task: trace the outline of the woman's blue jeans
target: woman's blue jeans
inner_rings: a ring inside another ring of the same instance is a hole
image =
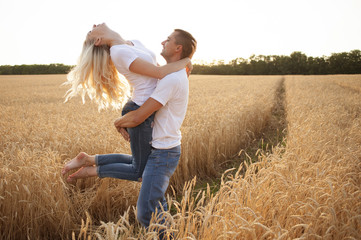
[[[97,166],[97,173],[100,178],[108,177],[121,179],[128,180],[137,181],[141,178],[148,159],[148,157],[151,151],[152,129],[152,123],[154,119],[154,113],[143,122],[143,123],[133,128],[126,128],[130,136],[130,143],[132,155],[124,154],[113,154],[95,155],[95,162]],[[122,116],[129,112],[137,109],[141,106],[139,106],[130,100],[124,105],[122,112]]]
[[[168,209],[167,203],[165,197],[165,193],[168,187],[170,179],[177,167],[180,158],[181,152],[181,145],[170,149],[152,149],[151,153],[149,156],[148,161],[143,174],[142,184],[137,203],[137,216],[138,220],[143,226],[148,227],[153,213],[157,212],[159,214],[162,210],[167,211]],[[161,215],[159,216],[161,224],[165,221]]]

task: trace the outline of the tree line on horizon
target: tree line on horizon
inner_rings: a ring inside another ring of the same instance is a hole
[[[222,60],[215,63],[204,65],[194,64],[192,74],[208,74],[231,75],[290,75],[294,74],[309,75],[334,74],[361,74],[361,50],[353,50],[349,52],[334,53],[330,56],[316,57],[309,57],[301,52],[294,52],[289,56],[267,55],[269,56],[261,55],[256,56],[252,55],[249,59],[239,58],[235,59],[226,64]]]
[[[296,51],[289,56],[267,55],[252,55],[249,59],[237,58],[226,64],[223,60],[209,64],[194,64],[192,74],[227,75],[290,75],[294,74],[309,75],[334,74],[361,74],[361,50],[353,50],[349,52],[334,53],[330,56],[314,57],[307,57],[304,53]],[[0,66],[0,75],[15,75],[44,74],[67,74],[74,66],[59,64],[41,65],[36,64],[32,65],[14,65],[16,66],[4,65]]]
[[[0,66],[0,75],[25,75],[46,74],[66,74],[71,70],[73,66],[57,63],[55,64],[44,64],[22,65],[4,65]]]

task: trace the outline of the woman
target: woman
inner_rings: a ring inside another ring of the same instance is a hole
[[[149,98],[156,86],[158,79],[161,79],[168,74],[182,69],[187,66],[191,67],[191,62],[188,57],[177,62],[161,66],[157,66],[155,55],[147,49],[138,41],[126,41],[120,35],[109,28],[104,23],[99,25],[94,25],[92,30],[87,35],[79,61],[77,65],[69,74],[67,83],[72,85],[71,89],[67,92],[66,101],[70,98],[80,93],[84,100],[85,93],[97,102],[100,108],[104,108],[109,106],[118,107],[122,105],[128,97],[129,89],[127,82],[118,77],[118,72],[122,74],[126,78],[133,89],[132,98],[123,106],[122,115],[123,115],[138,108]],[[118,129],[127,140],[130,140],[131,145],[132,155],[120,154],[111,154],[91,156],[85,153],[80,153],[73,159],[64,165],[62,173],[64,175],[71,170],[80,168],[78,171],[68,176],[67,181],[72,182],[77,179],[93,176],[117,178],[136,181],[141,178],[146,163],[151,150],[152,129],[151,126],[154,116],[154,114],[144,122],[135,128],[128,128],[127,132],[123,129]]]

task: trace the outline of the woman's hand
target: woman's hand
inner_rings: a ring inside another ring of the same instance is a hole
[[[191,60],[190,60],[188,64],[186,66],[186,70],[188,77],[190,76],[192,69],[193,71],[193,66]]]

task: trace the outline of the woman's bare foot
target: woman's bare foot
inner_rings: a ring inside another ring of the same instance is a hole
[[[93,166],[95,163],[95,157],[93,156],[91,156],[83,152],[81,152],[74,158],[65,164],[64,168],[62,170],[62,175],[64,175],[69,171],[73,169],[75,169],[86,166]]]
[[[79,170],[72,174],[68,176],[67,181],[69,183],[75,183],[77,179],[84,178],[92,177],[97,176],[97,171],[95,166],[87,166],[85,167],[81,167]]]

